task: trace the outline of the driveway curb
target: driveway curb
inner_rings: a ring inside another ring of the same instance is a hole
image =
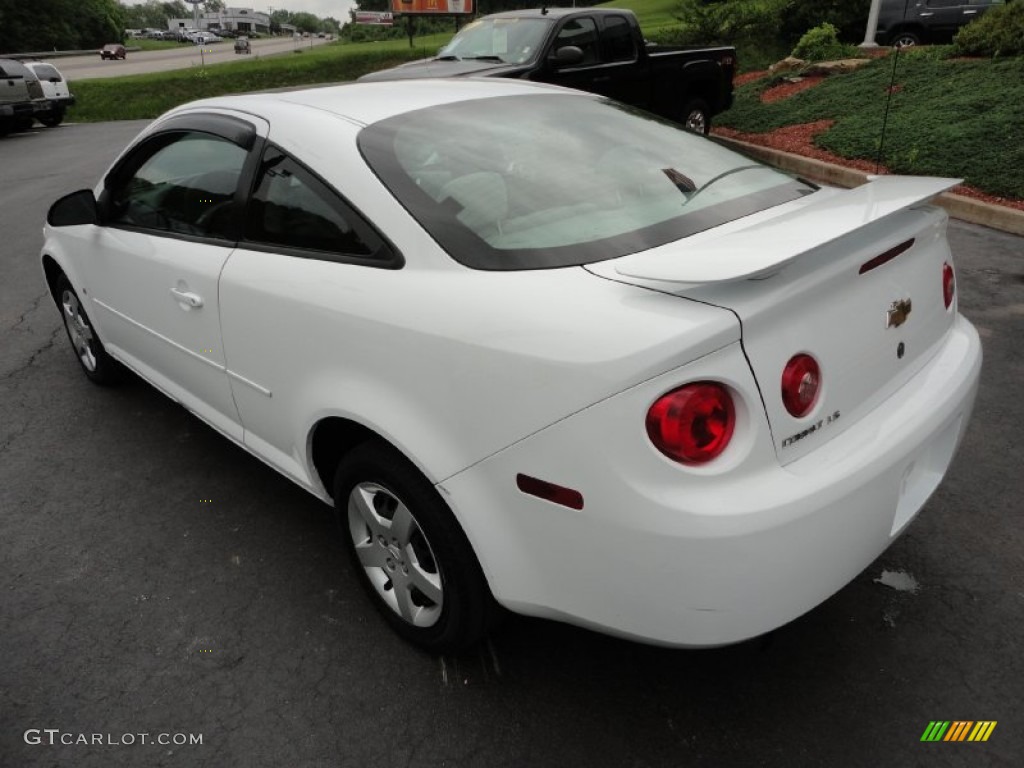
[[[849,188],[859,186],[867,181],[867,173],[790,153],[714,134],[715,139],[725,145],[735,149],[782,170],[825,183]],[[944,193],[934,200],[955,218],[1017,235],[1024,235],[1024,211],[992,204],[961,195]]]

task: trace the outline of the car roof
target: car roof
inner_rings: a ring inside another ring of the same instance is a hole
[[[556,86],[531,82],[480,77],[476,78],[404,80],[345,84],[334,86],[282,92],[249,94],[213,98],[187,104],[173,112],[213,107],[251,113],[263,117],[271,122],[292,120],[300,112],[327,113],[361,125],[367,125],[401,114],[433,106],[477,99],[530,94],[587,95]]]
[[[572,14],[591,13],[599,13],[606,12],[614,9],[605,9],[588,7],[582,8],[551,8],[541,9],[537,8],[529,9],[521,9],[496,12],[489,15],[493,17],[510,18],[508,17],[527,18],[550,19],[561,18]]]

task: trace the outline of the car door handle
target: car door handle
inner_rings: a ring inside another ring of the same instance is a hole
[[[593,78],[593,83],[603,83],[611,81],[611,76],[599,76]]]
[[[921,17],[929,17],[934,15],[934,13],[932,12],[922,12],[918,15]]]
[[[203,298],[196,293],[171,287],[170,292],[178,301],[186,304],[193,308],[198,308],[203,306]]]
[[[973,15],[977,13],[977,9],[971,9],[969,10],[964,10],[963,13],[965,15]]]

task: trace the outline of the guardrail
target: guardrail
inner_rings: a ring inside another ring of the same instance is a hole
[[[101,49],[88,49],[84,50],[46,51],[8,54],[3,54],[2,57],[17,60],[36,60],[88,55],[99,55]],[[126,52],[140,52],[142,48],[135,46],[130,47],[126,46]]]

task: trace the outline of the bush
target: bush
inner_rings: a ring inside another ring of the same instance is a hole
[[[953,39],[953,54],[961,56],[1024,56],[1024,2],[1018,1],[1006,5],[993,7],[979,19],[963,27]]]
[[[854,57],[858,55],[858,51],[855,47],[841,43],[838,38],[838,29],[833,25],[827,22],[807,31],[801,38],[792,52],[793,57],[810,61],[822,61]]]
[[[777,28],[782,38],[789,43],[797,41],[808,29],[826,23],[833,25],[837,30],[839,39],[845,42],[854,43],[860,42],[863,38],[870,7],[870,0],[787,0]]]
[[[781,23],[783,12],[789,0],[733,0],[729,2],[710,2],[706,0],[682,0],[676,14],[682,27],[673,31],[672,39],[663,42],[681,45],[702,45],[719,44],[736,45],[741,41],[761,40],[767,37],[772,37],[774,33],[765,30],[777,30]]]

